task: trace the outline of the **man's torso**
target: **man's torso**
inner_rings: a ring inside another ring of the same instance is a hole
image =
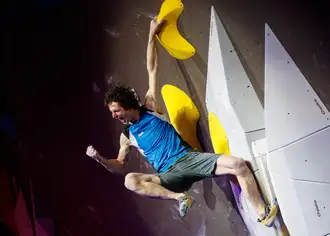
[[[141,109],[140,120],[136,123],[127,125],[124,133],[129,139],[132,145],[136,147],[155,169],[158,172],[164,172],[178,159],[186,154],[188,149],[190,149],[189,145],[185,142],[183,140],[173,127],[164,117],[159,114],[143,108]]]

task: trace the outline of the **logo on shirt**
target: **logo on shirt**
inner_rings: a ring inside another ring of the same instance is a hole
[[[138,137],[140,137],[145,133],[143,132],[139,133],[138,132]]]

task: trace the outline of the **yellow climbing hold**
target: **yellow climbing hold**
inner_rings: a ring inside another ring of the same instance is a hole
[[[164,19],[165,21],[164,25],[161,30],[156,37],[164,48],[166,49],[171,56],[177,59],[183,60],[188,59],[195,55],[195,49],[179,32],[177,27],[177,23],[178,19],[182,12],[184,7],[183,3],[179,0],[165,0],[162,5],[159,13],[157,19],[159,21]]]
[[[215,154],[216,153],[221,154],[230,155],[230,151],[228,139],[224,128],[214,113],[210,112],[209,113],[209,117],[208,119],[211,139]]]
[[[199,111],[193,102],[187,94],[178,88],[172,85],[167,84],[162,87],[161,92],[169,117],[171,123],[174,127],[180,136],[189,144],[194,148],[202,152],[200,144],[198,140],[196,131],[197,123],[200,117]]]

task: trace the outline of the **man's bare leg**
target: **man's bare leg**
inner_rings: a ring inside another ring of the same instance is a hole
[[[168,199],[177,200],[185,196],[185,194],[183,193],[176,193],[169,190],[168,190],[160,185],[160,179],[158,176],[146,174],[136,173],[130,173],[126,175],[125,180],[125,186],[130,190],[135,192],[140,195],[142,195],[148,197],[155,198]]]
[[[250,202],[256,211],[260,219],[264,218],[266,213],[265,210],[266,205],[262,198],[254,177],[252,173],[248,167],[243,159],[235,157],[222,155],[217,162],[217,167],[215,173],[216,175],[229,174],[235,175],[242,189],[243,193]]]
[[[256,182],[253,175],[243,159],[238,158],[229,156],[222,155],[217,162],[217,167],[215,173],[216,175],[231,174],[236,176],[242,190],[242,191],[246,197],[251,203],[261,218],[265,215],[265,204],[258,189]]]
[[[190,197],[185,193],[176,193],[169,190],[161,186],[160,178],[158,176],[145,174],[135,173],[128,173],[125,178],[125,185],[129,190],[133,191],[138,194],[141,195],[152,198],[168,199],[177,200],[179,203],[179,212],[181,216],[185,216],[187,212],[188,208],[192,206],[193,201],[191,197]]]

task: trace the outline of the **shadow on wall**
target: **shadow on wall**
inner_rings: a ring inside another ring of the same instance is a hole
[[[190,97],[194,102],[196,106],[200,113],[200,119],[197,125],[197,135],[203,151],[206,152],[214,152],[210,138],[209,130],[208,126],[207,117],[207,112],[202,104],[205,101],[200,101],[197,95],[197,90],[193,84],[188,72],[183,62],[179,60],[176,60],[177,64],[182,76],[184,79],[188,89]],[[227,199],[232,205],[236,206],[236,204],[231,188],[229,184],[227,175],[223,175],[216,178],[214,178],[214,183],[224,192]],[[209,209],[214,210],[216,203],[216,196],[211,192],[213,183],[212,179],[204,179],[203,182],[203,194],[205,202]],[[192,59],[195,64],[205,77],[205,81],[206,79],[207,68],[206,64],[197,52]]]
[[[111,19],[111,4],[105,1],[98,1],[91,5],[83,3],[76,5],[68,4],[36,11],[31,15],[14,18],[6,29],[5,48],[11,48],[5,53],[10,95],[10,101],[13,112],[18,135],[27,161],[26,170],[32,179],[36,211],[36,217],[54,218],[56,235],[150,235],[143,221],[136,213],[136,207],[128,191],[124,188],[123,177],[114,176],[84,154],[88,144],[95,145],[105,156],[114,157],[117,153],[116,147],[118,130],[104,106],[101,91],[105,91],[103,83],[105,70],[104,60],[109,51],[109,41],[105,42],[106,33],[103,29],[103,24],[108,24]],[[95,90],[95,84],[99,89]]]

